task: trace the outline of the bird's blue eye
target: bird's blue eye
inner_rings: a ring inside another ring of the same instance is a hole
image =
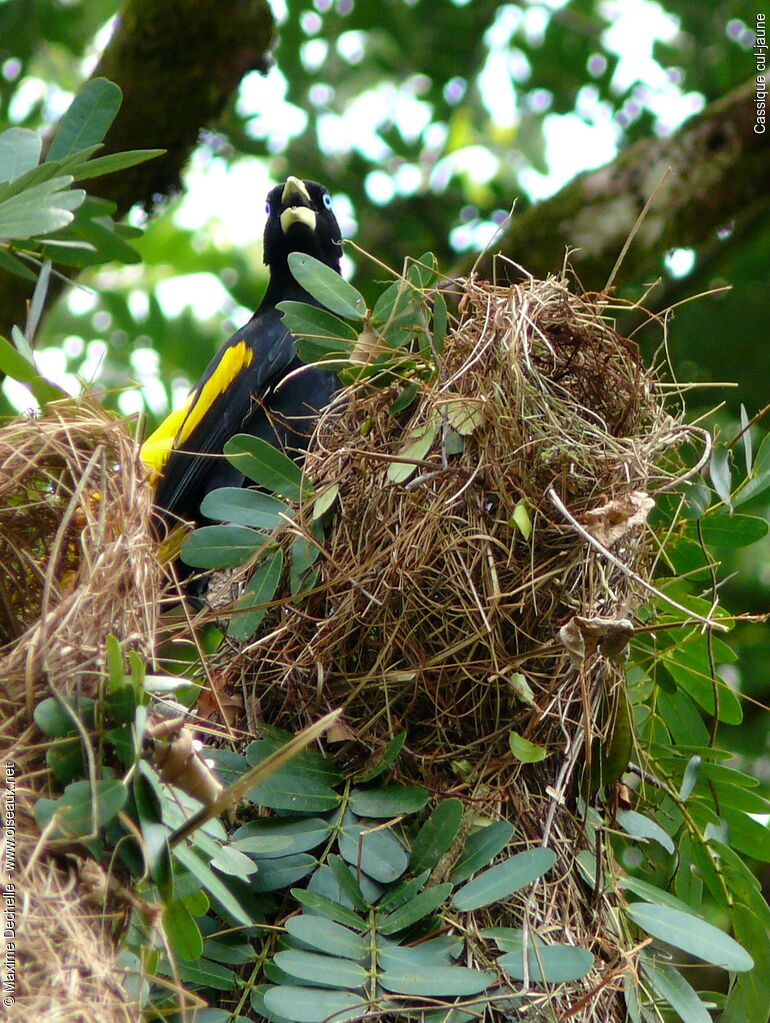
[[[331,196],[327,193],[324,193],[323,198],[323,204],[327,210],[331,210],[332,204]]]

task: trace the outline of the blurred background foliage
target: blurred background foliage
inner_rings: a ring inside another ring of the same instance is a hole
[[[180,400],[224,338],[256,308],[266,279],[260,256],[264,193],[287,173],[320,179],[330,188],[345,235],[389,267],[400,269],[405,256],[433,250],[447,273],[466,273],[516,202],[516,213],[555,194],[580,171],[609,163],[638,139],[668,136],[699,111],[754,75],[756,6],[743,0],[697,4],[683,0],[571,0],[561,3],[430,0],[277,0],[271,6],[277,33],[269,73],[247,72],[218,124],[204,124],[176,196],[159,196],[152,209],[134,206],[128,220],[147,229],[136,243],[143,262],[86,269],[52,307],[36,339],[40,369],[73,392],[84,382],[97,384],[107,404],[130,416],[142,411],[151,425]],[[770,223],[764,216],[725,225],[703,248],[652,253],[642,279],[617,278],[620,295],[635,301],[659,277],[658,293],[670,304],[729,284],[731,289],[680,305],[668,323],[668,360],[674,377],[713,385],[688,396],[690,417],[722,405],[708,420],[728,441],[737,434],[740,404],[754,417],[767,403],[770,356],[768,330]],[[0,126],[51,127],[94,68],[122,6],[117,0],[0,0]],[[731,678],[748,699],[744,724],[724,741],[770,778],[765,706],[770,698],[770,661],[765,623],[743,623],[736,631],[740,666],[728,666]],[[726,606],[759,616],[768,610],[770,547],[725,559]],[[387,274],[352,246],[345,266],[365,295],[376,293]],[[6,381],[0,401],[6,415],[26,402],[25,396]],[[661,360],[659,331],[639,334],[645,358]],[[180,62],[205,59],[205,54],[180,53]],[[141,20],[143,0],[129,0]],[[172,105],[164,113],[170,125],[176,116]],[[219,5],[219,17],[228,18],[228,5]],[[755,448],[764,426],[755,426]]]

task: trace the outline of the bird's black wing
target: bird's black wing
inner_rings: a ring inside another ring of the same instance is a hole
[[[208,484],[209,477],[222,465],[229,465],[220,455],[227,440],[242,430],[271,388],[277,384],[295,357],[293,337],[283,323],[279,312],[272,307],[259,312],[224,345],[211,362],[183,408],[171,414],[145,442],[142,452],[143,459],[159,476],[155,502],[169,517],[194,517],[205,493],[211,488]],[[234,483],[239,474],[233,469]]]

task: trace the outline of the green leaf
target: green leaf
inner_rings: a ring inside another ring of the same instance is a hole
[[[732,510],[730,454],[729,450],[722,444],[717,444],[714,448],[709,466],[709,471],[713,485],[719,497],[728,509]]]
[[[274,957],[275,964],[288,975],[312,983],[334,988],[355,988],[362,987],[368,979],[368,973],[363,967],[351,961],[296,949],[289,949],[277,953]]]
[[[205,569],[218,569],[241,566],[267,543],[268,539],[265,535],[245,526],[224,524],[200,527],[188,536],[181,549],[181,558],[188,566]]]
[[[389,914],[378,919],[378,930],[380,934],[390,935],[409,927],[419,920],[435,911],[446,901],[453,887],[450,882],[425,889],[409,901]]]
[[[515,526],[521,533],[525,541],[530,539],[532,531],[532,522],[529,505],[526,498],[521,498],[516,505],[511,520],[511,527]]]
[[[331,810],[338,806],[340,798],[334,790],[307,767],[307,763],[300,755],[282,765],[269,776],[248,791],[247,798],[263,806],[278,810],[290,810],[303,813],[310,816]],[[252,743],[247,752],[247,758],[252,767],[261,762],[275,749],[275,745],[267,742]]]
[[[412,844],[412,853],[410,863],[411,871],[418,874],[426,869],[432,869],[449,849],[457,836],[463,815],[463,803],[460,799],[452,798],[440,802],[416,836]]]
[[[369,952],[369,943],[354,931],[337,923],[306,914],[290,917],[286,922],[286,930],[293,937],[329,955],[359,961],[367,957]]]
[[[221,846],[210,860],[211,865],[221,872],[248,881],[249,876],[256,872],[258,866],[245,853],[235,848],[230,844]]]
[[[288,262],[292,275],[303,288],[324,307],[333,313],[349,319],[362,320],[366,313],[366,303],[362,295],[339,274],[330,267],[306,253],[293,252],[288,255]]]
[[[621,889],[630,891],[637,895],[646,902],[664,906],[683,912],[692,912],[691,907],[679,898],[664,890],[630,875],[625,875],[618,879],[618,883]],[[701,919],[696,916],[696,920]]]
[[[657,959],[653,961],[642,961],[641,969],[656,994],[672,1007],[684,1023],[712,1023],[712,1017],[695,992],[679,971],[672,966]]]
[[[148,149],[146,150],[134,150],[110,154],[76,164],[69,170],[75,180],[80,181],[126,169],[137,165],[164,154],[166,149]]]
[[[462,436],[469,436],[484,422],[483,409],[480,403],[462,399],[453,401],[446,406],[447,419],[451,427]]]
[[[314,849],[328,838],[332,828],[329,822],[321,818],[303,818],[299,819],[274,817],[260,819],[248,823],[237,829],[231,840],[234,847],[259,858],[273,858],[308,851]]]
[[[226,883],[219,878],[211,869],[205,859],[203,853],[196,850],[192,844],[180,843],[173,851],[173,855],[197,880],[202,888],[213,896],[232,917],[242,925],[247,927],[251,925],[252,921]]]
[[[678,795],[678,799],[682,802],[686,801],[690,797],[698,779],[702,758],[697,755],[693,755],[688,761]]]
[[[495,981],[495,975],[470,968],[457,966],[435,966],[428,969],[420,968],[385,971],[379,978],[383,988],[394,993],[425,997],[469,996],[483,991]]]
[[[166,936],[176,956],[183,959],[196,960],[201,956],[203,949],[203,938],[194,918],[181,900],[177,899],[165,905],[163,913],[163,928]]]
[[[291,763],[306,776],[329,786],[336,786],[342,781],[342,774],[339,768],[325,756],[315,751],[305,750],[294,757]],[[271,726],[261,721],[258,729],[265,738],[251,743],[246,750],[247,762],[253,766],[270,754],[282,748],[293,736],[290,732]]]
[[[581,979],[593,968],[594,956],[585,949],[565,944],[543,945],[538,944],[536,948],[530,943],[528,950],[527,962],[529,979],[536,983],[544,982],[553,984],[571,982]],[[497,965],[503,968],[516,980],[524,980],[523,938],[521,950],[509,952],[498,958]]]
[[[536,745],[523,737],[515,731],[509,732],[509,747],[514,757],[522,763],[536,763],[542,761],[547,755],[547,750],[543,747]]]
[[[255,490],[243,487],[224,487],[209,492],[201,503],[201,512],[210,519],[247,526],[257,529],[269,530],[284,523],[293,516],[292,510],[284,502]]]
[[[398,883],[389,887],[377,904],[378,913],[386,913],[391,912],[405,904],[417,895],[424,887],[430,875],[430,869],[425,869],[415,877]]]
[[[555,863],[555,855],[552,850],[545,848],[534,848],[515,855],[488,869],[466,884],[454,894],[453,901],[457,909],[463,912],[474,910],[504,899],[534,881],[548,871]]]
[[[60,121],[54,138],[47,155],[47,161],[60,160],[87,147],[102,142],[120,107],[122,94],[118,86],[104,78],[94,78],[86,82]]]
[[[679,689],[672,693],[667,692],[661,688],[658,693],[658,705],[660,713],[668,728],[675,743],[682,745],[707,745],[709,741],[709,734],[702,717],[691,697],[685,692]]]
[[[391,883],[403,874],[408,864],[407,853],[390,828],[372,829],[371,825],[355,824],[348,816],[348,822],[342,829],[339,839],[339,850],[344,859],[357,869],[361,869],[373,879],[383,883]]]
[[[406,741],[407,732],[404,730],[393,737],[388,743],[380,759],[375,762],[371,767],[366,768],[355,776],[357,781],[364,783],[372,780],[388,770],[396,761]]]
[[[360,912],[368,912],[369,906],[358,882],[353,876],[348,866],[341,856],[334,855],[329,857],[328,865],[341,894],[349,901],[354,909]]]
[[[462,938],[457,935],[442,934],[434,938],[410,946],[394,945],[387,941],[383,942],[377,941],[377,962],[382,971],[390,970],[400,972],[406,969],[451,965],[452,959],[456,958],[462,953],[464,945]]]
[[[765,537],[770,527],[764,518],[742,514],[732,514],[720,513],[713,515],[707,515],[701,521],[702,532],[704,542],[710,546],[736,549],[753,544]],[[688,524],[688,535],[693,535],[693,529]]]
[[[439,423],[434,421],[423,426],[411,433],[411,438],[399,453],[399,457],[416,461],[423,460],[431,448],[439,430]],[[394,483],[403,483],[414,473],[417,466],[406,462],[397,461],[390,464],[387,473],[387,478]]]
[[[34,809],[35,820],[41,830],[55,818],[53,837],[69,837],[78,838],[94,835],[94,826],[98,830],[110,822],[122,808],[126,801],[128,793],[124,784],[119,780],[103,779],[96,782],[93,791],[89,780],[81,780],[68,785],[63,794],[56,800],[38,799]]]
[[[251,637],[260,625],[277,590],[283,568],[284,557],[282,549],[278,548],[257,567],[234,608],[230,618],[228,634],[238,642],[245,642]]]
[[[24,239],[47,234],[67,226],[74,218],[72,210],[77,208],[85,198],[85,192],[80,189],[68,189],[72,179],[68,176],[60,176],[33,187],[0,203],[0,237],[7,239]]]
[[[324,488],[321,493],[316,496],[313,506],[311,517],[312,521],[320,520],[325,514],[335,503],[339,494],[339,484],[332,484]]]
[[[357,331],[347,323],[325,309],[294,301],[285,301],[278,304],[277,308],[283,313],[284,322],[297,339],[296,348],[301,359],[307,364],[332,359],[340,359],[346,364],[358,335]]]
[[[290,592],[293,597],[306,592],[314,586],[318,571],[311,571],[321,553],[317,543],[303,535],[297,535],[293,541],[291,547],[290,574]]]
[[[316,858],[307,853],[301,853],[272,859],[260,859],[258,866],[258,872],[249,882],[251,890],[257,892],[270,892],[288,889],[292,884],[311,873],[317,864]]]
[[[60,737],[76,735],[78,730],[73,718],[55,697],[49,697],[37,704],[33,713],[33,719],[42,732],[49,737]],[[94,721],[94,708],[95,702],[92,698],[75,694],[61,698],[70,706],[76,716],[89,728],[93,727]]]
[[[683,950],[702,960],[736,972],[751,970],[754,964],[750,955],[732,938],[704,920],[698,919],[695,927],[693,915],[663,906],[644,903],[635,903],[628,906],[627,914],[640,928],[652,936]]]
[[[451,874],[451,880],[456,884],[466,880],[477,871],[486,866],[507,846],[514,834],[514,827],[507,821],[500,821],[488,825],[480,829],[468,838],[462,855]]]
[[[753,456],[751,430],[749,423],[749,419],[745,405],[741,404],[740,409],[740,414],[741,436],[744,452],[744,458],[747,478],[751,476],[753,464]]]
[[[363,1017],[369,1012],[368,1001],[360,995],[344,990],[333,990],[291,985],[281,985],[268,988],[264,994],[264,1003],[267,1009],[279,1017],[299,1023],[343,1023]]]
[[[295,899],[308,909],[313,912],[342,924],[347,927],[363,931],[367,926],[366,922],[358,917],[353,910],[348,908],[325,896],[313,891],[300,889],[291,889],[291,893]]]
[[[645,840],[653,840],[662,846],[668,853],[673,854],[675,849],[673,841],[666,831],[656,822],[638,812],[629,810],[618,810],[616,816],[617,822],[625,832],[634,838]]]
[[[392,783],[369,789],[356,788],[352,791],[349,804],[353,812],[361,816],[380,818],[391,818],[404,814],[416,813],[426,805],[429,795],[427,790],[418,786],[409,786]]]
[[[734,506],[739,506],[761,493],[770,486],[770,434],[767,434],[760,445],[754,461],[750,477],[746,483],[739,488],[734,498]]]
[[[252,481],[269,491],[277,493],[290,500],[308,499],[314,496],[312,485],[295,462],[277,448],[262,439],[245,434],[238,434],[229,439],[224,447],[224,454],[231,463]]]
[[[391,416],[396,417],[412,405],[420,390],[420,383],[413,382],[406,385],[391,406],[389,412]]]
[[[0,182],[7,182],[12,181],[36,167],[39,163],[42,146],[41,136],[36,132],[28,129],[17,127],[12,127],[0,134]]]

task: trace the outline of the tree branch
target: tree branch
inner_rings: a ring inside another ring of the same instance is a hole
[[[753,218],[770,207],[770,132],[756,134],[755,82],[753,78],[688,121],[668,139],[641,139],[604,168],[580,174],[555,196],[514,216],[500,250],[539,278],[557,270],[563,263],[565,248],[577,248],[570,260],[586,289],[602,289],[625,242],[652,191],[659,189],[620,270],[620,280],[638,280],[658,267],[667,250],[674,247],[698,247],[713,240],[717,230],[746,215]],[[480,273],[489,272],[489,260],[481,265]]]

